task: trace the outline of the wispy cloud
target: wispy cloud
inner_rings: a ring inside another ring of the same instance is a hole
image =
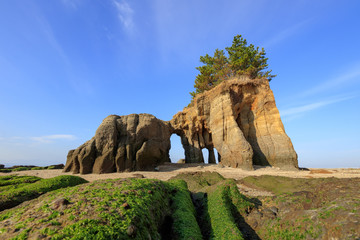
[[[62,3],[67,7],[69,7],[73,9],[77,9],[78,3],[78,1],[76,0],[62,0]]]
[[[305,113],[319,108],[332,104],[344,101],[349,100],[356,97],[355,95],[350,95],[352,96],[340,97],[336,97],[332,99],[326,100],[304,105],[286,109],[280,111],[282,117],[293,117],[297,115]]]
[[[135,25],[133,19],[134,11],[130,6],[125,0],[113,0],[113,2],[116,8],[118,17],[123,26],[127,31],[132,32],[134,29]]]
[[[356,81],[360,82],[360,64],[358,64],[358,65],[348,71],[337,77],[329,80],[317,86],[306,91],[301,94],[303,96],[307,96],[312,95],[332,89],[351,82]]]
[[[288,38],[294,35],[300,31],[305,26],[310,23],[312,19],[308,19],[303,21],[289,27],[279,32],[271,38],[269,39],[260,46],[263,46],[265,49],[270,47],[271,46],[278,44]]]
[[[52,135],[39,136],[29,137],[16,136],[10,137],[0,137],[0,141],[11,143],[20,144],[28,144],[32,142],[35,143],[51,143],[60,140],[71,141],[76,139],[76,136],[68,134],[56,134]]]
[[[68,57],[60,44],[57,40],[52,29],[52,28],[48,22],[45,18],[41,16],[37,16],[37,19],[41,27],[41,29],[51,47],[55,50],[67,66],[71,65]]]
[[[74,90],[83,94],[85,93],[89,94],[93,93],[94,89],[91,84],[88,78],[81,76],[84,73],[78,74],[78,69],[74,68],[74,63],[71,58],[71,52],[69,56],[63,46],[61,42],[57,39],[56,34],[56,29],[53,28],[50,23],[41,13],[40,13],[34,16],[37,21],[42,34],[47,42],[49,47],[56,53],[58,57],[62,60],[63,64],[64,71],[67,75],[66,79]],[[77,4],[78,0],[73,3]]]
[[[73,135],[62,134],[58,134],[56,135],[51,135],[36,137],[31,137],[30,139],[37,142],[45,143],[49,143],[55,140],[73,140],[77,138]]]

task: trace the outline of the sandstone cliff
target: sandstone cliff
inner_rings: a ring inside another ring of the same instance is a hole
[[[170,136],[174,133],[180,136],[185,153],[185,163],[204,163],[202,149],[206,148],[209,152],[209,163],[215,163],[214,147],[217,151],[221,162],[225,166],[236,167],[251,170],[254,165],[273,166],[285,169],[298,169],[297,156],[290,139],[286,134],[277,108],[273,94],[266,79],[251,80],[246,78],[239,78],[225,81],[214,88],[196,96],[191,106],[185,108],[174,116],[172,120],[168,122],[162,121],[149,114],[133,114],[126,116],[111,115],[104,119],[93,138],[75,150],[69,152],[66,165],[64,171],[71,171],[75,173],[101,173],[143,170],[150,170],[161,163],[169,162]]]
[[[111,115],[105,118],[97,130],[93,138],[76,149],[69,151],[66,164],[64,171],[83,174],[90,173],[102,173],[143,170],[153,170],[154,167],[164,162],[170,162],[169,155],[171,128],[168,123],[160,120],[149,114],[133,114],[124,116]]]
[[[194,100],[192,106],[185,108],[183,111],[176,114],[170,122],[175,131],[181,138],[185,150],[186,162],[203,162],[203,158],[201,149],[206,148],[209,150],[209,162],[214,162],[215,157],[213,149],[215,147],[221,157],[221,163],[226,166],[237,167],[245,169],[252,169],[252,165],[269,165],[286,169],[298,169],[297,156],[290,139],[286,134],[277,108],[273,94],[266,79],[251,80],[246,78],[240,78],[224,81],[216,87],[197,96]]]

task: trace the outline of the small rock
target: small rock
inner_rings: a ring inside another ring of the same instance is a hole
[[[126,208],[124,209],[129,209],[130,207],[130,205],[129,204],[125,202],[126,203],[122,204],[122,207]]]
[[[63,198],[60,198],[56,200],[53,203],[53,208],[56,209],[61,208],[65,208],[67,204],[68,205],[70,203],[67,199]]]
[[[185,159],[180,159],[176,162],[179,164],[185,164]]]
[[[41,234],[37,236],[36,239],[46,239],[47,237],[48,236],[44,235]]]
[[[264,209],[263,208],[262,214],[263,212],[263,215],[269,218],[274,219],[276,218],[277,214],[270,209],[268,208]]]
[[[51,165],[46,168],[48,169],[63,169],[64,168],[64,164],[57,164],[55,165]]]
[[[277,216],[278,212],[278,208],[274,206],[270,207],[269,210],[270,210],[276,214]]]
[[[250,219],[250,217],[258,220],[262,218],[261,217],[264,215],[257,209],[253,209],[249,214],[248,216]]]
[[[132,236],[132,237],[136,235],[136,229],[137,231],[136,226],[132,225],[130,225],[127,230],[127,234],[128,236]]]
[[[249,226],[250,224],[251,228],[255,229],[258,225],[258,224],[257,220],[253,219],[250,223],[249,221]]]
[[[263,216],[261,212],[260,213],[257,209],[253,209],[249,214],[247,218],[247,222],[252,228],[256,228],[258,226],[260,221],[261,221],[262,216]]]
[[[132,176],[136,178],[145,178],[145,176],[141,174],[133,174]]]

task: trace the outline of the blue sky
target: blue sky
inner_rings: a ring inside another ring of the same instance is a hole
[[[68,150],[75,148],[92,137],[102,120],[110,114],[124,115],[134,113],[150,113],[163,120],[168,120],[189,103],[200,55],[213,54],[216,48],[222,49],[230,45],[234,35],[241,34],[251,43],[265,48],[269,62],[269,67],[278,76],[270,82],[287,133],[291,138],[299,157],[299,165],[305,167],[360,167],[360,30],[360,1],[291,1],[239,0],[229,1],[199,0],[195,1],[153,0],[61,0],[54,1],[38,0],[27,1],[12,0],[0,2],[0,163],[8,165],[21,164],[46,165],[65,162]],[[178,137],[172,137],[171,157],[176,161],[184,156]]]

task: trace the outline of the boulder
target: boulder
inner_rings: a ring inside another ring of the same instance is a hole
[[[69,151],[64,171],[83,174],[90,173],[102,173],[145,170],[153,170],[155,166],[165,162],[170,162],[169,156],[171,127],[168,123],[160,120],[149,114],[132,114],[124,116],[111,115],[105,118],[97,130],[94,137],[76,149]]]

